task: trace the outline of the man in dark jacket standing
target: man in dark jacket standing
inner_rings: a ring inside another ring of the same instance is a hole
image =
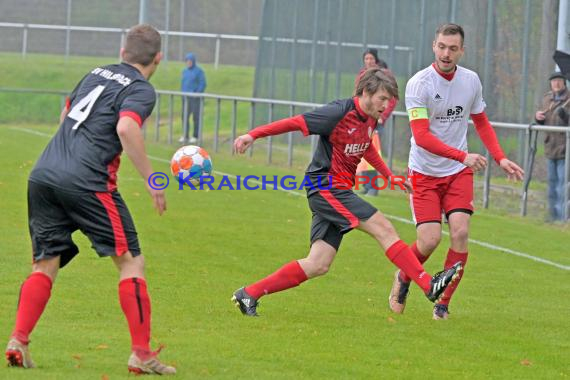
[[[182,116],[183,120],[183,135],[178,142],[184,143],[188,142],[192,143],[196,143],[198,140],[200,124],[200,98],[194,97],[183,97],[183,112]],[[206,78],[203,70],[197,65],[196,56],[192,53],[188,53],[185,58],[187,66],[182,72],[181,89],[182,92],[203,93],[206,87]],[[189,138],[190,127],[189,122],[191,115],[193,116],[193,126],[194,124],[193,136]]]
[[[562,132],[545,132],[545,153],[548,163],[548,193],[550,221],[561,221],[564,217],[565,165],[566,141],[566,134]],[[544,96],[541,108],[535,113],[535,118],[538,124],[556,126],[568,126],[570,115],[570,95],[566,86],[566,79],[562,73],[558,72],[553,72],[549,78],[551,91],[548,91]]]

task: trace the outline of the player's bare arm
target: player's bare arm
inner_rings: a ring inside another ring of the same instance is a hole
[[[496,134],[484,111],[480,113],[471,115],[476,130],[482,141],[494,159],[508,176],[509,180],[522,180],[525,172],[516,164],[508,159],[505,155],[500,145]]]
[[[117,128],[117,133],[120,139],[123,149],[138,171],[145,181],[146,186],[153,200],[154,205],[160,216],[166,209],[166,203],[164,191],[151,188],[148,183],[148,178],[153,172],[152,167],[145,151],[143,134],[137,122],[130,117],[125,116],[120,118]]]
[[[234,151],[237,153],[242,154],[253,144],[254,140],[252,136],[248,134],[244,134],[236,138],[234,142]]]
[[[515,163],[506,158],[504,158],[500,161],[499,165],[503,170],[506,174],[509,180],[522,180],[524,177],[524,170],[521,168]]]
[[[483,156],[479,154],[475,153],[468,153],[464,161],[463,162],[464,165],[470,168],[475,172],[485,169],[487,165],[487,159]]]

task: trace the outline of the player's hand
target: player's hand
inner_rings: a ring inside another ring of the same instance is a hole
[[[252,136],[248,134],[244,134],[236,138],[234,142],[234,152],[242,154],[253,144],[254,140]]]
[[[153,201],[154,207],[157,211],[159,215],[162,215],[166,209],[166,202],[164,190],[160,190],[154,189],[147,184],[147,189]]]
[[[470,168],[475,172],[482,170],[487,166],[487,159],[483,156],[479,154],[473,153],[468,153],[464,161],[463,162],[464,165]]]
[[[403,184],[403,185],[405,188],[405,192],[408,194],[412,194],[414,190],[412,184],[409,180],[406,180]]]
[[[546,117],[545,118],[545,113],[542,111],[537,111],[535,114],[535,119],[538,121],[544,121]]]
[[[524,170],[518,166],[518,165],[506,158],[504,158],[500,161],[499,165],[507,175],[508,179],[511,180],[523,180],[524,176]]]

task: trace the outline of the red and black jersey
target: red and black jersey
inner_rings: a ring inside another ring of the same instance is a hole
[[[307,169],[306,173],[317,189],[308,189],[308,196],[318,190],[318,186],[322,187],[329,184],[328,179],[330,175],[333,179],[333,186],[340,183],[345,189],[349,180],[352,188],[357,167],[361,159],[371,144],[371,137],[377,121],[364,113],[359,104],[359,98],[353,98],[334,101],[324,106],[302,115],[306,127],[303,131],[304,135],[315,134],[320,136],[313,158]],[[345,181],[340,181],[341,176]]]
[[[70,190],[103,192],[116,190],[116,176],[122,151],[122,146],[116,131],[116,126],[121,116],[128,116],[137,121],[140,126],[151,113],[155,104],[155,92],[153,87],[135,67],[124,63],[95,68],[81,80],[70,96],[66,106],[69,112],[55,135],[51,140],[36,164],[30,175],[30,181],[45,184]]]

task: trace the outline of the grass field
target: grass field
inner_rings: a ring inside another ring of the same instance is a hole
[[[160,358],[178,367],[178,378],[333,379],[430,379],[435,377],[481,379],[549,379],[570,377],[570,330],[568,326],[570,313],[569,228],[545,225],[535,220],[478,212],[473,220],[471,238],[521,252],[559,264],[566,269],[472,244],[466,275],[451,306],[451,319],[442,323],[431,320],[431,305],[414,285],[405,315],[392,315],[386,305],[394,268],[371,238],[358,231],[347,234],[330,274],[287,292],[263,298],[259,318],[244,318],[229,301],[233,290],[266,275],[284,263],[307,255],[310,215],[305,197],[288,191],[180,191],[171,186],[167,191],[168,211],[161,217],[155,214],[141,180],[125,157],[119,175],[120,190],[134,217],[146,259],[149,288],[153,304],[153,346],[167,345]],[[130,344],[127,326],[117,300],[117,273],[109,259],[98,259],[85,236],[75,235],[81,254],[58,275],[47,309],[31,337],[32,356],[40,368],[30,371],[0,366],[1,379],[127,379],[126,363]],[[7,339],[13,326],[19,286],[30,270],[31,250],[27,228],[26,187],[27,175],[55,128],[38,125],[1,125],[0,130],[0,210],[0,245],[3,261],[0,286],[0,335]],[[221,151],[213,157],[215,171],[236,174],[303,174],[266,166],[262,157],[233,157]],[[384,191],[380,197],[369,200],[388,215],[409,220],[410,214],[405,195]],[[155,170],[167,172],[173,147],[160,144],[149,144]],[[448,243],[447,238],[426,266],[431,273],[440,269]],[[414,240],[414,226],[394,219],[394,223],[405,242]]]

